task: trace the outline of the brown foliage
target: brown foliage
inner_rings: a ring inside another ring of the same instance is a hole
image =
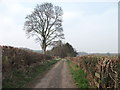
[[[18,70],[25,70],[27,73],[27,68],[30,67],[32,67],[43,64],[44,62],[48,62],[47,61],[52,59],[52,57],[50,56],[45,55],[33,52],[29,50],[25,50],[17,48],[16,48],[9,46],[2,46],[2,72],[3,76],[2,74],[3,79],[8,78],[6,77],[11,77],[12,75],[12,71],[17,69]]]
[[[120,88],[120,59],[118,59],[118,57],[101,56],[90,55],[87,55],[85,56],[80,56],[72,58],[69,58],[72,62],[76,64],[86,72],[88,73],[88,77],[87,78],[89,79],[91,87],[92,86],[94,86],[100,88]]]

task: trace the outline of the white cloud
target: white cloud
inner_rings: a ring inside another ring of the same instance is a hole
[[[117,52],[118,48],[117,47],[118,44],[117,43],[118,36],[117,31],[117,8],[112,8],[103,13],[102,13],[99,15],[85,15],[84,11],[80,10],[78,12],[70,10],[70,11],[65,10],[63,17],[63,26],[65,34],[66,40],[67,41],[71,43],[78,51],[85,51],[92,52],[90,51],[97,52],[101,52],[99,51],[105,52],[109,51],[110,52]],[[5,44],[7,45],[29,47],[27,48],[39,49],[39,44],[37,44],[34,42],[34,38],[28,39],[26,39],[26,36],[24,31],[23,30],[24,19],[26,15],[30,13],[33,9],[35,7],[27,7],[20,3],[25,3],[29,4],[30,3],[34,3],[38,2],[38,0],[34,1],[35,0],[4,0],[0,1],[0,8],[4,8],[2,9],[4,10],[0,11],[0,45],[4,45]],[[72,1],[76,2],[74,0]]]
[[[26,47],[34,49],[38,49],[39,47],[39,43],[37,46],[34,40],[34,38],[27,39],[26,34],[25,36],[25,31],[23,31],[24,19],[26,15],[30,13],[33,8],[28,8],[24,6],[22,6],[18,0],[4,0],[0,1],[0,8],[2,8],[0,12],[0,45],[7,45],[19,47]],[[22,20],[21,18],[22,16]]]
[[[79,18],[73,21],[71,22],[73,23],[69,23],[68,27],[63,28],[66,30],[67,30],[65,35],[66,35],[66,40],[70,41],[76,48],[76,49],[80,51],[84,51],[91,52],[91,51],[96,52],[117,52],[118,50],[118,12],[117,8],[111,8],[109,9],[105,12],[99,15],[83,15],[82,18]]]
[[[81,12],[66,12],[68,11],[64,12],[63,17],[63,19],[68,20],[76,19],[76,18],[84,16],[83,15],[83,13]]]
[[[118,2],[120,0],[41,0],[41,2]],[[22,1],[27,2],[33,2],[34,0],[27,0],[23,1],[25,0],[20,0],[20,1],[24,2]],[[40,0],[36,0],[35,1],[39,1]]]
[[[2,8],[4,9],[0,11],[4,13],[2,14],[4,14],[10,17],[13,16],[17,15],[22,14],[30,13],[33,9],[34,8],[28,8],[24,6],[22,6],[22,3],[21,5],[20,0],[3,0],[0,2],[1,8]],[[4,10],[5,10],[5,11],[4,12]]]

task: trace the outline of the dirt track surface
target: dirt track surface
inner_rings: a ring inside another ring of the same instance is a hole
[[[76,88],[76,87],[73,80],[71,75],[68,69],[67,62],[64,60],[62,60],[60,61],[54,65],[54,67],[50,70],[49,70],[47,74],[46,72],[46,75],[36,84],[34,88]]]

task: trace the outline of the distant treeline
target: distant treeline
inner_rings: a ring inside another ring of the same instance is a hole
[[[75,49],[72,47],[73,46],[68,43],[62,44],[64,43],[60,44],[52,48],[53,49],[46,52],[47,55],[58,56],[62,58],[67,57],[73,57],[77,56],[77,51],[76,53]]]
[[[103,56],[118,56],[118,53],[108,53],[110,52],[106,53],[93,53],[81,52],[77,52],[78,54],[78,56],[88,55],[92,55]]]

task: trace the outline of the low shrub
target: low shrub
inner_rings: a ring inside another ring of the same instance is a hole
[[[52,57],[47,55],[44,55],[39,53],[33,52],[30,50],[26,50],[18,48],[16,48],[9,46],[1,46],[2,48],[2,79],[4,82],[4,79],[8,78],[12,78],[13,74],[13,72],[11,71],[15,70],[19,70],[17,71],[21,70],[27,72],[29,72],[28,68],[31,67],[35,67],[39,65],[41,65],[50,60],[52,60]]]

